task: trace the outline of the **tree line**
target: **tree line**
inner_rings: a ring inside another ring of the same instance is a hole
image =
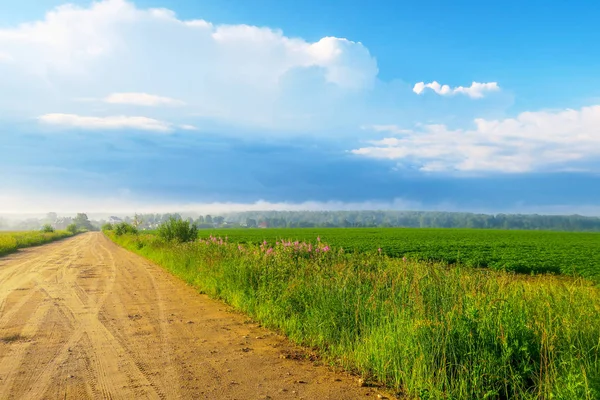
[[[577,215],[501,214],[485,214],[454,212],[422,211],[261,211],[248,211],[244,212],[226,213],[221,215],[167,214],[138,214],[133,217],[124,217],[125,222],[134,223],[139,229],[154,229],[171,218],[186,220],[200,229],[219,228],[275,228],[330,227],[400,227],[423,228],[462,228],[495,229],[551,230],[568,231],[600,231],[600,218]]]

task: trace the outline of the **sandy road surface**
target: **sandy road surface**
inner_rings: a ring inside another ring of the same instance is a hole
[[[228,311],[226,306],[199,294],[155,265],[115,245],[99,233],[89,233],[55,243],[22,251],[0,259],[0,399],[63,399],[106,398],[142,399],[146,398],[265,399],[334,399],[377,398],[374,388],[359,388],[355,379],[343,374],[335,374],[327,368],[284,356],[296,350],[281,337],[249,322],[246,317]]]

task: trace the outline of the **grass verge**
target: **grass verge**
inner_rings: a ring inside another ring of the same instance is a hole
[[[332,249],[321,243],[293,243],[283,241],[275,245],[239,245],[215,238],[180,244],[163,242],[153,235],[108,234],[116,243],[155,262],[205,293],[223,300],[269,327],[280,330],[295,342],[317,349],[329,361],[383,384],[410,398],[439,399],[600,399],[600,290],[589,281],[556,276],[526,276],[454,266],[450,267],[391,258],[380,254],[346,253]]]
[[[44,232],[34,231],[17,231],[15,232],[0,232],[0,256],[8,254],[17,250],[17,249],[45,244],[57,240],[72,236],[73,234],[67,231]]]

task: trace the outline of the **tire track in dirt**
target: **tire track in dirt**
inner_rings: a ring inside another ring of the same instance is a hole
[[[18,252],[0,260],[0,398],[38,399],[42,398],[185,399],[255,399],[262,398],[285,399],[356,399],[375,394],[375,388],[358,387],[355,379],[307,360],[296,360],[293,355],[303,352],[275,333],[265,330],[242,315],[232,312],[223,304],[198,293],[157,266],[115,245],[100,233],[88,233],[60,242]]]

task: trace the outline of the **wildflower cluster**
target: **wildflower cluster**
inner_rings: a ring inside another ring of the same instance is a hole
[[[324,254],[332,253],[332,247],[322,242],[319,236],[315,244],[305,241],[278,239],[273,245],[265,240],[258,246],[252,244],[232,243],[228,242],[228,237],[223,238],[211,235],[205,239],[198,239],[198,243],[210,246],[237,247],[238,252],[243,253],[251,253],[255,255],[274,256],[296,256],[313,257]],[[338,252],[343,254],[343,249],[339,249]]]

